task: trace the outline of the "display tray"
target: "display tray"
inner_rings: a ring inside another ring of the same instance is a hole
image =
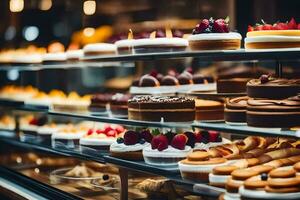
[[[186,93],[185,94],[189,96],[193,96],[201,98],[210,99],[218,99],[222,98],[233,97],[245,96],[248,94],[244,93],[224,93],[210,92],[195,91]],[[185,93],[181,93],[179,94],[183,94]]]
[[[14,107],[23,106],[24,104],[24,102],[22,101],[12,100],[10,99],[0,98],[0,106]]]

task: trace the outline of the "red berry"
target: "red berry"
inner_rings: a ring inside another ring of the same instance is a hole
[[[168,148],[168,140],[166,136],[162,135],[158,135],[154,137],[153,138],[151,142],[151,145],[152,149],[158,149],[159,151],[163,151],[163,150]]]
[[[95,131],[97,132],[95,133],[100,134],[105,134],[105,131],[101,129],[99,129]]]
[[[254,28],[253,27],[249,25],[248,28],[248,32],[250,32],[254,31]]]
[[[30,123],[28,124],[33,125],[37,125],[38,124],[38,120],[35,118],[34,118],[28,122]]]
[[[259,31],[263,30],[262,27],[263,29],[263,25],[259,25],[254,27],[254,31]]]
[[[300,24],[298,24],[297,29],[300,30]]]
[[[125,131],[124,138],[124,144],[127,145],[133,145],[137,143],[138,143],[139,139],[139,136],[137,132],[133,131],[127,131],[126,133]]]
[[[224,19],[218,19],[214,21],[213,27],[213,31],[217,33],[228,33],[229,31],[228,25],[225,21]]]
[[[187,132],[182,133],[187,137],[187,144],[186,142],[187,145],[192,147],[193,149],[194,147],[196,142],[196,138],[195,133],[187,131]]]
[[[125,131],[123,130],[125,130],[123,126],[119,125],[118,124],[115,128],[115,129],[117,132],[119,134],[123,132]]]
[[[269,76],[267,75],[261,75],[260,80],[262,84],[264,84],[268,82],[269,80]]]
[[[196,143],[200,143],[202,140],[202,135],[199,131],[198,133],[195,133],[195,139]]]
[[[291,18],[291,19],[288,24],[288,28],[291,29],[297,29],[297,24],[294,18]]]
[[[157,70],[153,69],[150,73],[149,75],[155,78],[156,78],[158,73]]]
[[[289,28],[287,24],[285,23],[279,23],[275,25],[274,28],[276,30],[288,30]]]
[[[187,138],[184,134],[179,134],[177,135],[173,138],[173,139],[171,143],[171,146],[178,149],[183,150],[185,149],[185,145],[186,145],[188,139]]]
[[[273,26],[269,24],[265,24],[262,26],[262,30],[273,30]]]
[[[198,24],[197,25],[195,29],[195,30],[197,33],[201,33],[205,31],[205,29],[209,28],[209,20],[208,19],[204,19]]]
[[[107,133],[112,130],[114,130],[110,125],[108,128],[107,126],[104,130],[105,133]]]
[[[219,133],[216,131],[209,131],[209,142],[216,142],[219,136]]]
[[[146,130],[142,130],[140,133],[141,137],[147,142],[151,143],[153,136],[148,129],[144,129]]]
[[[110,130],[109,133],[108,131],[106,135],[109,137],[116,137],[117,133],[115,130]]]
[[[92,130],[94,129],[89,129],[87,133],[87,135],[92,135],[94,131]]]

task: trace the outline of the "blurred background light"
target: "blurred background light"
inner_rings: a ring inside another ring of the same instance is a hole
[[[13,40],[16,35],[16,28],[13,26],[9,26],[6,30],[4,34],[4,38],[6,41]]]
[[[52,5],[52,0],[41,0],[39,6],[40,10],[46,11],[50,9],[51,9]]]
[[[21,12],[24,8],[24,0],[10,0],[9,5],[10,11],[13,12]]]
[[[83,32],[84,36],[89,37],[93,36],[95,33],[95,29],[91,27],[88,27],[84,29]]]
[[[36,39],[39,35],[39,31],[38,27],[34,26],[27,26],[29,27],[24,27],[23,32],[23,37],[28,41],[32,41]]]
[[[93,15],[96,11],[96,1],[90,0],[88,0],[84,2],[83,7],[84,14],[89,15]]]

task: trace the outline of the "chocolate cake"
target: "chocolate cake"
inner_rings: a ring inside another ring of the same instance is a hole
[[[106,112],[107,106],[109,103],[112,97],[112,94],[96,94],[91,97],[91,103],[89,107],[89,110],[92,112]]]
[[[127,102],[131,97],[131,95],[129,94],[122,94],[118,93],[114,95],[113,94],[110,104],[110,108],[112,115],[119,117],[124,117],[128,115],[127,108],[128,110]]]
[[[159,121],[163,118],[165,122],[182,122],[193,121],[195,118],[195,102],[193,99],[189,99],[184,97],[166,96],[136,96],[128,101],[128,119],[147,121]]]
[[[250,80],[247,84],[247,95],[252,98],[258,98],[277,99],[282,99],[290,97],[296,95],[300,92],[300,79],[280,79],[269,77],[265,75],[262,75],[260,79],[254,79]]]
[[[247,123],[249,126],[262,127],[273,127],[271,128],[279,127],[283,128],[284,127],[292,127],[300,125],[300,95],[288,99],[280,100],[257,99],[257,100],[253,99],[249,99],[247,103],[248,103],[247,108]]]
[[[247,82],[251,79],[247,78],[233,78],[231,79],[221,79],[217,80],[217,92],[220,93],[245,93],[246,91],[246,86]]]
[[[230,123],[234,124],[239,123],[246,123],[246,116],[247,100],[250,99],[246,96],[242,96],[244,97],[230,98],[232,99],[228,98],[226,100],[224,113],[225,121],[226,123]]]

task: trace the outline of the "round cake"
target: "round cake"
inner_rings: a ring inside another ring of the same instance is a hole
[[[224,118],[224,105],[222,102],[210,100],[195,99],[196,114],[195,118],[197,119],[195,120],[223,120]]]
[[[227,98],[226,100],[224,113],[225,121],[225,122],[233,125],[235,124],[237,125],[246,123],[246,116],[247,100],[250,99],[246,96],[242,97],[240,97],[229,99],[231,98]]]
[[[116,46],[114,44],[104,43],[96,43],[94,44],[89,44],[85,46],[84,45],[83,52],[84,50],[84,55],[85,57],[90,56],[109,55],[113,55],[116,54]]]
[[[259,24],[253,27],[249,26],[247,36],[245,39],[245,49],[273,49],[280,48],[278,49],[287,48],[300,48],[300,30],[298,30],[298,25],[294,19],[292,18],[289,22],[283,23],[280,22],[273,25],[269,24]]]
[[[278,99],[282,99],[290,97],[296,95],[300,92],[300,79],[289,79],[273,78],[266,75],[262,75],[259,79],[254,79],[250,80],[247,84],[247,95],[252,98],[259,98]]]
[[[161,121],[162,119],[166,122],[189,122],[195,120],[195,100],[183,97],[167,96],[136,96],[128,101],[128,119],[147,121]]]
[[[78,62],[83,56],[83,50],[79,49],[81,50],[70,50],[66,52],[66,57],[68,62]]]
[[[43,55],[42,56],[42,60],[43,64],[57,64],[66,62],[67,59],[66,54],[67,53],[47,53]]]
[[[228,20],[220,19],[215,20],[212,18],[208,19],[204,19],[198,24],[196,26],[192,33],[188,38],[190,50],[232,50],[239,49],[241,45],[241,40],[242,38],[240,34],[235,32],[229,32]]]
[[[249,126],[262,127],[270,127],[274,128],[279,127],[277,128],[300,126],[300,96],[296,96],[291,98],[283,100],[279,100],[257,99],[258,100],[253,99],[249,99],[247,103],[248,103],[247,108],[247,123]]]
[[[246,86],[247,82],[251,79],[247,78],[232,78],[230,79],[221,79],[217,80],[217,92],[220,93],[245,93],[246,91]]]
[[[135,40],[133,39],[123,39],[125,40],[120,40],[115,42],[115,45],[117,49],[117,53],[120,54],[132,54],[133,52],[133,45]]]

